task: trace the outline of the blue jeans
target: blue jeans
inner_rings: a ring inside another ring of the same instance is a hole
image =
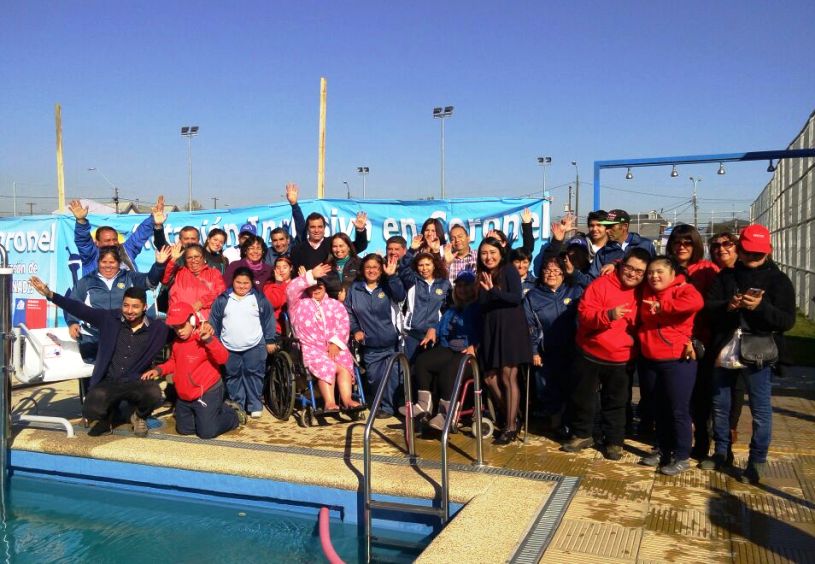
[[[761,369],[750,367],[734,370],[715,367],[713,377],[713,406],[715,453],[721,456],[726,456],[731,447],[730,418],[732,389],[736,383],[736,379],[743,376],[749,398],[749,405],[752,417],[752,435],[750,443],[748,463],[766,463],[772,430],[771,385],[771,367],[767,366]]]
[[[226,376],[226,384],[229,397],[248,412],[263,411],[262,396],[267,354],[265,342],[261,341],[258,345],[243,351],[229,351],[229,356],[225,366]]]
[[[690,402],[696,379],[697,365],[696,361],[677,360],[673,361],[655,361],[642,359],[639,365],[639,376],[642,389],[651,394],[649,398],[654,414],[659,448],[665,456],[671,455],[677,460],[686,460],[690,457],[692,433]]]

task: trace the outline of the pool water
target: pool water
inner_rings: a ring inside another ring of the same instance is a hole
[[[79,484],[16,475],[11,478],[7,505],[5,530],[0,530],[0,560],[19,563],[66,562],[118,563],[201,562],[324,562],[317,530],[317,516],[240,505],[240,500],[216,502],[118,489],[114,487]],[[356,524],[343,524],[336,517],[332,519],[331,534],[334,548],[346,562],[357,562],[364,558],[363,540]],[[388,561],[411,562],[419,552],[416,548],[403,550],[376,548],[377,556]],[[398,539],[409,545],[427,544],[421,535],[398,532]]]

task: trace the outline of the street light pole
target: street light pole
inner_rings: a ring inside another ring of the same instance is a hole
[[[543,179],[542,194],[542,198],[546,199],[546,168],[552,161],[552,157],[549,156],[537,157],[538,164],[543,168]]]
[[[454,108],[453,106],[446,106],[444,107],[435,107],[433,110],[433,118],[441,120],[441,199],[445,199],[445,148],[444,125],[445,119],[452,116]]]
[[[574,160],[570,162],[575,168],[576,179],[575,182],[575,200],[574,213],[576,220],[575,227],[579,226],[580,219],[579,212],[579,191],[580,187],[579,178],[579,170],[577,161]]]
[[[188,211],[192,211],[192,159],[191,144],[192,138],[198,134],[199,126],[181,126],[181,135],[187,138],[188,142]]]
[[[350,200],[351,198],[351,193],[349,184],[347,181],[343,181],[344,186],[345,185],[347,192],[347,199]]]
[[[96,172],[102,176],[103,178],[114,191],[114,196],[113,200],[115,208],[115,213],[118,214],[120,213],[119,206],[119,193],[118,189],[102,171],[95,167],[91,167],[87,169],[90,172]]]
[[[692,202],[693,212],[693,223],[695,228],[698,229],[697,217],[698,213],[697,190],[697,184],[702,181],[702,178],[689,177],[693,184]]]
[[[357,167],[357,171],[362,177],[362,199],[364,200],[366,197],[366,177],[368,174],[370,169],[366,166]]]

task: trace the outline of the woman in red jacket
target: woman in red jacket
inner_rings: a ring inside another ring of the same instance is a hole
[[[199,438],[206,439],[214,438],[247,422],[246,412],[231,402],[225,402],[224,386],[220,376],[220,368],[227,360],[229,353],[215,336],[211,324],[200,324],[191,304],[181,302],[170,307],[165,323],[176,332],[176,338],[172,344],[171,355],[167,361],[142,375],[142,380],[156,379],[162,376],[174,375],[173,380],[178,396],[174,414],[177,432],[182,435],[196,434]]]
[[[695,318],[693,336],[697,345],[692,352],[698,363],[697,374],[691,401],[691,413],[694,429],[694,446],[692,450],[692,457],[702,461],[707,457],[710,446],[710,438],[708,432],[708,423],[710,418],[713,392],[712,385],[713,359],[703,354],[705,349],[710,348],[712,339],[710,318],[701,311]],[[705,252],[704,244],[698,230],[691,225],[679,224],[672,231],[666,246],[666,255],[674,260],[685,276],[686,281],[693,285],[704,298],[720,270],[719,266],[704,258]],[[642,408],[640,412],[642,421]]]
[[[576,452],[593,445],[592,434],[594,423],[597,388],[601,389],[601,425],[604,436],[606,458],[618,461],[622,456],[623,450],[628,392],[628,377],[625,365],[634,358],[637,310],[641,299],[638,287],[643,280],[651,256],[647,250],[636,247],[629,249],[622,262],[617,265],[614,273],[596,278],[587,288],[578,307],[577,351],[573,369],[574,380],[568,407],[572,428],[572,437],[561,448],[568,452]]]
[[[274,315],[276,323],[276,330],[278,335],[283,335],[283,327],[281,324],[281,318],[287,302],[286,290],[292,279],[293,263],[289,257],[281,256],[275,260],[274,267],[274,281],[268,281],[263,287],[263,293],[274,309]]]
[[[642,459],[641,463],[651,466],[660,465],[660,472],[666,475],[676,475],[688,469],[691,446],[692,429],[690,411],[690,401],[696,378],[697,362],[689,345],[693,333],[695,316],[704,306],[702,295],[682,274],[677,274],[678,266],[670,257],[660,256],[653,259],[649,265],[640,310],[640,324],[638,330],[641,352],[639,367],[640,384],[652,388],[656,420],[658,451]]]
[[[170,282],[169,278],[174,269],[172,264],[168,264],[162,283],[171,283],[169,294],[169,307],[172,308],[175,304],[186,303],[192,305],[194,311],[199,314],[199,318],[205,320],[209,318],[210,309],[216,297],[225,290],[225,283],[220,271],[207,265],[205,261],[204,250],[200,244],[195,243],[188,246],[183,250],[184,264],[175,271],[174,279]],[[173,261],[177,261],[181,254],[180,246],[173,246]]]

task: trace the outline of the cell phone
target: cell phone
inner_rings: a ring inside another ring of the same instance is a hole
[[[746,293],[748,295],[752,297],[757,297],[761,296],[764,292],[764,290],[756,288],[749,288]]]

